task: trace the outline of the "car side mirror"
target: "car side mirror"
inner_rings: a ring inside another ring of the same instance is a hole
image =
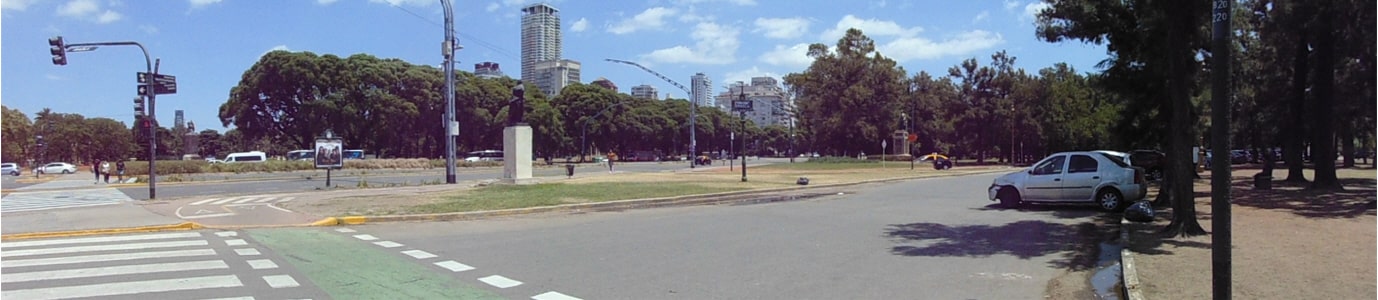
[[[1032,175],[1033,173],[1032,171],[1034,170],[1031,169],[1026,169],[1026,173]]]

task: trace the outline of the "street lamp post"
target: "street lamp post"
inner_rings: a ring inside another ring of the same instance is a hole
[[[442,44],[442,55],[444,59],[443,70],[445,78],[445,94],[446,108],[444,113],[446,149],[446,184],[457,184],[456,173],[456,159],[455,154],[456,143],[455,139],[458,134],[458,127],[455,114],[454,83],[454,52],[460,47],[455,40],[453,26],[453,12],[450,0],[441,0],[444,12],[445,24],[445,39]]]
[[[741,122],[741,131],[743,134],[743,141],[741,144],[741,169],[742,173],[741,182],[747,182],[746,151],[746,110],[740,110]],[[739,99],[744,102],[748,101],[746,97],[744,83],[739,82]]]

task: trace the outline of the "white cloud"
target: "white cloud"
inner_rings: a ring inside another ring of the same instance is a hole
[[[58,15],[79,18],[87,16],[99,11],[100,8],[98,3],[93,0],[74,0],[58,7]]]
[[[317,3],[321,5],[328,5],[332,4],[338,0],[317,0]]]
[[[695,41],[694,47],[678,46],[656,50],[648,54],[642,55],[642,59],[655,62],[670,63],[713,64],[727,64],[735,62],[735,53],[741,44],[738,38],[740,31],[736,28],[720,25],[710,22],[698,23],[691,36]]]
[[[936,42],[928,39],[918,37],[900,38],[883,45],[878,45],[878,52],[897,61],[902,62],[917,59],[931,59],[949,56],[961,56],[992,48],[1004,42],[1003,37],[999,34],[981,30],[975,30],[961,33],[945,40]]]
[[[1020,16],[1021,20],[1031,20],[1036,19],[1038,13],[1039,13],[1043,10],[1048,8],[1049,4],[1042,2],[1035,2],[1029,4],[1024,7],[1024,13]]]
[[[112,11],[108,10],[98,15],[96,22],[102,24],[114,22],[119,20],[123,18],[122,14]]]
[[[1016,0],[1007,0],[1003,2],[1004,4],[1005,9],[1009,11],[1013,11],[1015,9],[1020,5],[1020,1]]]
[[[989,11],[982,11],[982,12],[978,14],[973,18],[972,23],[978,23],[982,21],[987,20],[989,17]]]
[[[501,8],[500,4],[496,2],[495,2],[488,4],[485,9],[488,12],[494,12]]]
[[[843,37],[848,29],[855,28],[862,30],[865,35],[872,38],[885,36],[908,37],[913,37],[924,30],[920,27],[916,27],[906,28],[892,21],[884,21],[876,19],[861,19],[852,15],[846,15],[839,21],[833,29],[826,30],[821,34],[821,38],[825,41],[834,42]]]
[[[869,4],[870,8],[875,9],[881,9],[885,8],[888,4],[886,0],[883,0],[879,1],[873,2]]]
[[[671,2],[681,5],[690,5],[703,3],[724,2],[741,6],[753,6],[757,5],[756,0],[677,0]]]
[[[807,68],[814,60],[807,55],[809,44],[805,43],[800,43],[792,46],[779,45],[775,46],[774,50],[768,51],[760,56],[759,60],[767,64],[790,68],[796,70],[801,70]]]
[[[146,33],[147,34],[155,34],[159,33],[160,29],[156,27],[151,25],[140,25],[139,24],[138,29]]]
[[[763,32],[763,35],[770,38],[783,39],[789,39],[796,38],[808,32],[809,20],[801,17],[795,18],[759,18],[755,20],[756,29],[752,32]]]
[[[586,30],[588,26],[588,19],[581,17],[580,19],[573,23],[570,29],[573,32],[582,32]]]
[[[23,11],[27,9],[28,5],[32,4],[36,0],[0,0],[0,10],[14,10]]]
[[[285,45],[277,45],[265,51],[261,54],[260,53],[260,57],[274,51],[280,51],[278,50],[287,51],[292,51]]]
[[[189,0],[192,9],[196,9],[203,8],[209,5],[214,4],[221,2],[221,0]]]
[[[658,29],[664,26],[665,18],[678,12],[675,9],[662,7],[654,7],[646,10],[629,19],[625,19],[608,28],[607,32],[620,35],[634,32],[639,30],[648,29]]]
[[[94,0],[73,0],[58,7],[57,12],[58,16],[64,16],[104,24],[121,20],[123,15],[112,10],[102,10],[100,3]],[[112,6],[118,6],[120,2],[112,2]]]
[[[406,5],[423,7],[428,6],[434,3],[438,3],[438,1],[428,0],[369,0],[369,2],[374,3],[383,3],[387,4],[391,6],[399,6]]]

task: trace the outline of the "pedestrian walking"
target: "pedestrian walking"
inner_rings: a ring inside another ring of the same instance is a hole
[[[101,162],[99,159],[94,159],[91,170],[94,174],[95,178],[95,180],[92,184],[97,184],[99,183],[101,178],[100,177],[101,175],[99,167]]]
[[[103,175],[104,182],[108,184],[109,182],[110,169],[110,165],[109,162],[103,162],[101,165],[101,172]]]
[[[614,162],[617,158],[617,154],[615,152],[611,151],[610,151],[608,155],[608,162],[609,172],[610,174],[614,172]]]
[[[120,182],[124,182],[124,180],[123,176],[125,175],[126,167],[124,162],[122,159],[116,163],[116,170],[118,174],[118,181]]]

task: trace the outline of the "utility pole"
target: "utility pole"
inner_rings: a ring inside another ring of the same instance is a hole
[[[1212,225],[1213,231],[1211,237],[1213,299],[1222,300],[1231,298],[1232,265],[1230,184],[1229,139],[1230,76],[1231,28],[1232,0],[1214,0],[1212,14],[1213,32],[1211,49],[1212,55],[1211,89],[1212,125],[1210,129],[1212,150],[1216,158],[1212,163],[1211,192]]]
[[[446,149],[446,184],[456,184],[456,144],[455,140],[458,134],[458,126],[455,114],[454,83],[454,52],[460,47],[454,38],[453,19],[453,13],[450,0],[441,0],[444,12],[445,24],[445,39],[442,44],[442,54],[444,58],[445,94],[446,108],[444,113]]]

